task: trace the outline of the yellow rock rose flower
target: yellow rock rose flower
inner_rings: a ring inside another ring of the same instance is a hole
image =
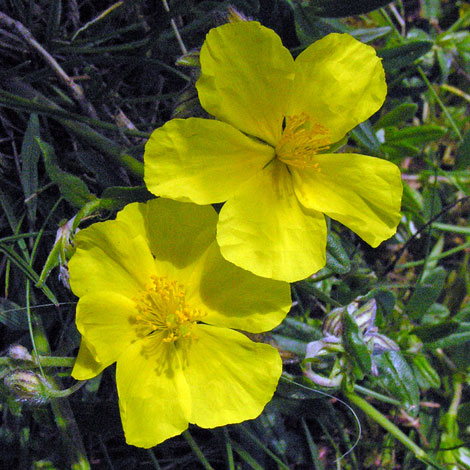
[[[275,391],[283,367],[277,350],[266,344],[253,342],[233,328],[255,333],[272,329],[282,321],[291,306],[290,289],[287,283],[258,277],[226,261],[222,256],[215,240],[217,215],[212,206],[200,206],[161,199],[142,204],[131,204],[118,213],[116,220],[97,223],[79,232],[75,237],[76,251],[69,264],[71,289],[80,298],[77,307],[77,326],[82,336],[82,343],[72,375],[81,380],[93,377],[116,361],[116,377],[121,417],[126,439],[129,444],[148,448],[184,431],[190,423],[209,428],[254,418],[258,416]]]
[[[217,240],[223,256],[233,263],[258,275],[291,282],[305,278],[324,266],[327,229],[324,214],[344,224],[374,247],[394,234],[399,221],[402,186],[399,168],[386,160],[348,153],[329,154],[329,148],[380,108],[386,96],[386,85],[383,67],[373,48],[363,44],[347,34],[331,34],[309,46],[294,60],[275,33],[256,22],[238,22],[217,27],[208,33],[200,54],[201,75],[196,85],[202,106],[218,120],[196,118],[172,120],[153,132],[145,151],[145,181],[150,191],[164,197],[203,204],[226,202],[221,210],[217,230]]]

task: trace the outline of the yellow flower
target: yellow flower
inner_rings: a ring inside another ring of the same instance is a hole
[[[217,215],[212,207],[158,199],[143,204],[131,204],[118,213],[116,220],[97,223],[79,232],[75,238],[76,250],[69,264],[71,288],[79,298],[77,309],[77,326],[82,335],[82,343],[72,375],[81,380],[93,377],[116,361],[116,377],[121,417],[126,439],[129,444],[148,448],[184,431],[190,422],[208,428],[255,418],[272,397],[281,373],[282,365],[278,351],[266,344],[254,343],[236,329],[255,333],[270,330],[282,321],[291,305],[289,284],[283,282],[260,278],[227,262],[222,256],[215,240]]]
[[[363,44],[346,34],[331,34],[309,46],[294,60],[275,33],[256,22],[239,22],[218,27],[208,33],[200,54],[201,75],[196,85],[202,106],[218,120],[196,118],[172,120],[153,132],[145,151],[145,179],[148,189],[154,194],[178,200],[207,204],[227,201],[221,210],[217,230],[217,240],[223,256],[233,263],[258,275],[292,282],[307,277],[325,265],[326,227],[324,214],[344,224],[374,247],[394,234],[399,221],[402,186],[398,167],[384,160],[356,154],[328,154],[330,146],[341,140],[348,132],[379,109],[387,95],[383,67],[373,48]]]

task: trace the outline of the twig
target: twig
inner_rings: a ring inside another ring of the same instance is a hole
[[[182,39],[175,21],[172,17],[170,21],[170,22],[183,55],[186,55],[188,51],[187,50]],[[167,0],[162,0],[164,8],[167,13],[170,13],[169,4],[168,6]]]
[[[30,31],[20,22],[12,18],[0,11],[0,24],[1,24],[14,30],[34,49],[38,52],[58,76],[63,83],[70,89],[75,99],[86,114],[94,118],[97,118],[97,114],[92,104],[88,102],[81,87],[73,81],[61,67],[58,63],[36,40]]]

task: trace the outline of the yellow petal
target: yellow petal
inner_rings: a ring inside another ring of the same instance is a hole
[[[292,83],[294,66],[291,54],[283,45],[279,37],[271,30],[262,26],[257,22],[239,22],[227,24],[213,29],[207,35],[200,54],[201,75],[196,85],[201,103],[205,110],[217,118],[233,125],[247,134],[255,136],[275,146],[282,130],[282,123]]]
[[[326,226],[323,215],[314,211],[305,210],[299,205],[293,189],[291,175],[284,164],[274,160],[261,172],[244,185],[240,189],[223,207],[219,215],[217,239],[223,257],[242,268],[264,277],[291,282],[301,280],[322,268],[325,264]]]
[[[269,345],[250,341],[246,336],[232,330],[204,325],[198,325],[198,339],[193,341],[188,356],[188,363],[183,372],[191,391],[191,411],[190,422],[205,428],[209,428],[256,418],[271,399],[275,390],[282,371],[282,364],[278,351]],[[178,349],[183,361],[185,357],[184,351]]]
[[[386,95],[385,75],[381,62],[373,48],[358,41],[348,34],[332,33],[311,45],[295,59],[295,77],[292,96],[287,115],[299,115],[304,112],[329,130],[331,143],[338,141],[350,130],[367,119],[381,107]]]
[[[95,292],[80,298],[77,307],[77,315],[76,319],[77,327],[85,340],[94,360],[100,363],[103,368],[116,361],[120,355],[132,342],[137,340],[137,333],[135,327],[136,306],[133,300],[115,292],[105,292]]]
[[[306,207],[323,213],[347,226],[373,247],[377,246],[383,241],[394,235],[401,217],[400,213],[402,190],[401,176],[398,167],[392,163],[381,159],[355,154],[321,154],[314,157],[319,170],[305,170],[292,169],[295,190],[300,202]]]
[[[116,378],[119,397],[119,404],[122,423],[127,443],[139,447],[150,448],[173,436],[180,434],[187,428],[190,414],[191,395],[182,373],[181,366],[175,353],[173,343],[166,343],[156,334],[143,340],[132,344],[121,356],[117,363]]]
[[[151,274],[155,272],[154,261],[145,237],[131,232],[125,223],[115,220],[95,224],[79,232],[75,237],[76,251],[69,262],[70,284],[74,293],[80,297],[92,292],[110,291],[118,292],[132,299],[147,282]]]
[[[273,148],[249,138],[230,125],[216,120],[190,118],[185,120],[175,119],[168,122],[162,127],[154,131],[146,145],[145,156],[145,182],[149,190],[155,195],[183,201],[204,204],[222,202],[228,199],[238,186],[262,168],[274,155]]]
[[[217,219],[217,212],[210,206],[201,206],[160,198],[149,202],[141,208],[145,215],[146,232],[150,248],[157,265],[165,266],[165,274],[169,276],[178,275],[177,271],[198,262],[210,245],[214,242],[215,238]],[[168,272],[171,264],[172,271]]]
[[[74,379],[79,380],[86,380],[94,377],[98,375],[107,365],[103,364],[96,360],[96,353],[92,352],[94,350],[92,346],[86,343],[86,341],[82,338],[80,345],[78,354],[71,374]]]
[[[205,259],[197,279],[193,278],[191,283],[199,288],[192,291],[192,295],[187,295],[188,303],[196,306],[208,314],[202,319],[205,323],[239,329],[255,333],[271,330],[283,320],[291,306],[290,287],[288,283],[259,277],[228,262],[221,256],[219,246],[214,242]]]

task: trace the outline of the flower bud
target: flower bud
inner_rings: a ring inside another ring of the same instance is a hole
[[[16,370],[8,374],[4,379],[5,384],[15,395],[18,401],[35,405],[41,405],[47,402],[50,397],[51,385],[43,378],[31,371],[26,371]]]
[[[251,21],[252,19],[246,16],[242,13],[237,10],[234,6],[230,6],[228,10],[228,16],[227,18],[230,23],[233,23],[247,21]]]
[[[341,337],[342,333],[342,319],[344,308],[336,308],[331,311],[325,318],[322,327],[322,332],[324,336],[332,336]]]
[[[32,356],[24,346],[17,344],[9,346],[8,355],[11,359],[22,361],[25,361],[34,362]]]

